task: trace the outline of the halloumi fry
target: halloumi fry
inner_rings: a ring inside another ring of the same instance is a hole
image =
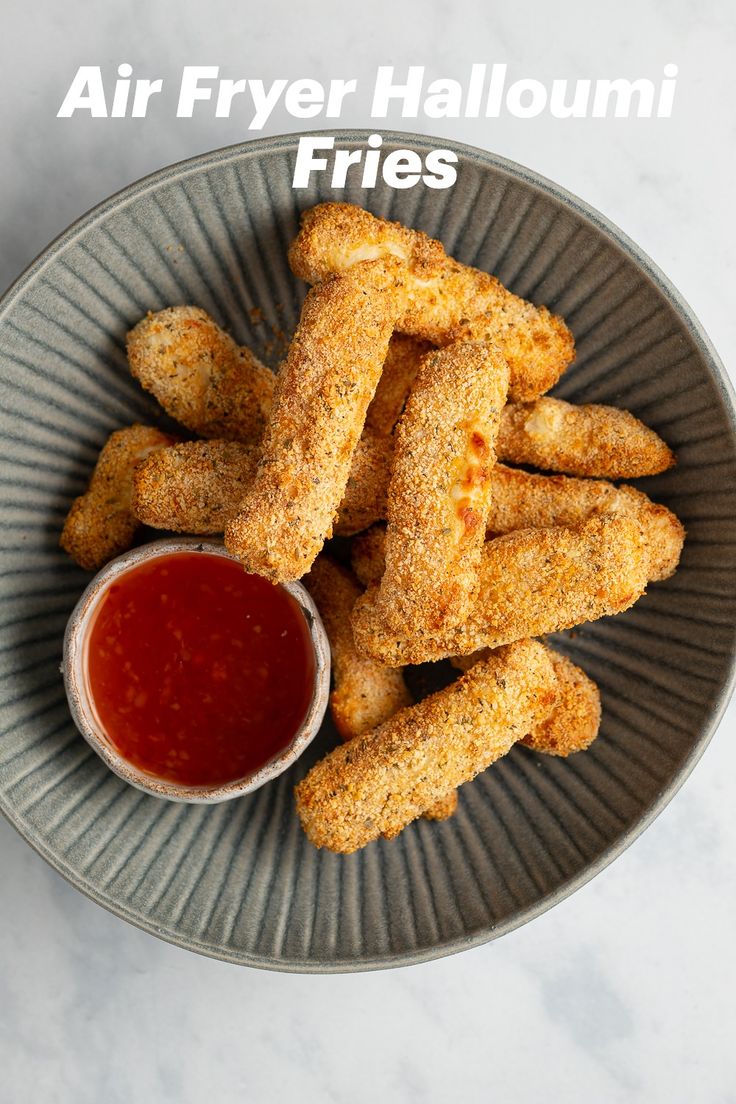
[[[402,711],[376,729],[333,750],[312,768],[295,789],[297,811],[307,836],[315,846],[349,854],[381,836],[392,838],[437,801],[447,798],[448,791],[471,779],[507,752],[513,744],[547,716],[555,701],[556,683],[553,667],[543,647],[533,641],[522,641],[495,652],[447,688]]]
[[[575,405],[546,396],[529,403],[509,403],[503,412],[498,440],[498,459],[539,467],[546,470],[574,475],[621,479],[657,474],[673,466],[676,462],[673,452],[658,435],[626,410],[604,405]]]
[[[443,246],[423,233],[376,217],[359,207],[341,203],[323,203],[304,213],[300,230],[288,253],[293,273],[313,284],[371,258],[398,257],[406,267],[406,284],[409,295],[408,307],[397,321],[397,330],[440,344],[454,340],[453,330],[466,319],[487,315],[485,332],[497,343],[510,368],[510,396],[517,401],[528,401],[551,389],[574,358],[574,340],[562,319],[511,294],[495,277],[457,262],[446,255]]]
[[[597,737],[601,718],[600,694],[596,683],[568,658],[548,645],[544,644],[555,671],[557,679],[557,697],[550,714],[521,739],[521,743],[537,752],[564,757],[587,749]],[[469,655],[452,658],[450,663],[464,673],[489,654],[488,648]]]
[[[67,516],[60,539],[61,547],[85,570],[96,571],[109,560],[130,548],[140,524],[132,509],[133,482],[135,469],[139,463],[152,453],[173,443],[174,438],[152,427],[137,424],[113,432],[102,449],[86,492],[74,501]]]
[[[330,697],[332,716],[342,740],[350,740],[378,726],[399,710],[411,704],[412,700],[400,669],[389,668],[358,655],[355,648],[350,621],[352,609],[362,590],[349,572],[322,554],[316,559],[304,581],[319,610],[331,647],[334,689]]]
[[[371,589],[356,604],[352,619],[356,645],[360,653],[392,666],[424,662],[471,653],[483,647],[495,648],[513,641],[557,631],[628,609],[645,591],[649,566],[646,543],[637,521],[622,515],[594,517],[579,528],[524,529],[486,542],[480,564],[480,592],[465,623],[440,633],[414,633],[402,639],[383,626],[370,601]]]
[[[275,377],[248,349],[239,347],[231,337],[220,328],[204,310],[191,306],[178,306],[147,314],[128,334],[127,345],[131,372],[176,421],[200,436],[259,442],[263,434],[272,406]]]
[[[439,631],[457,624],[467,616],[479,586],[478,570],[490,501],[490,476],[495,460],[495,441],[508,387],[508,368],[495,347],[488,343],[460,343],[426,355],[395,433],[395,452],[388,493],[384,575],[368,601],[385,626],[401,635]]]
[[[506,356],[508,348],[511,352],[509,362],[511,368],[510,399],[519,402],[533,401],[556,384],[569,363],[574,359],[574,345],[572,336],[560,317],[548,314],[545,308],[536,308],[522,300],[509,302],[502,298],[498,302],[492,302],[489,309],[478,315],[467,316],[445,335],[439,344],[443,345],[460,341],[488,341],[501,345]],[[532,311],[539,312],[539,323],[533,316]],[[549,353],[545,347],[547,340],[552,344]]]
[[[642,528],[650,562],[648,573],[650,581],[662,580],[672,575],[678,564],[685,534],[682,524],[672,512],[633,487],[615,485],[606,481],[565,476],[533,474],[497,464],[492,473],[491,506],[488,517],[488,531],[498,535],[526,528],[544,528],[557,525],[575,527],[598,515],[621,513],[636,519]]]
[[[533,474],[497,463],[491,474],[491,503],[487,520],[488,533],[497,536],[522,529],[561,526],[575,528],[595,516],[618,513],[637,520],[642,530],[649,560],[648,576],[650,582],[668,579],[677,568],[685,537],[684,527],[674,513],[635,488],[626,485],[618,486],[604,480],[586,479],[557,475]],[[354,539],[351,550],[353,571],[365,587],[380,582],[385,566],[385,528],[375,524]]]
[[[335,535],[350,536],[365,529],[386,513],[386,501],[393,456],[393,443],[391,438],[371,432],[365,429],[354,450],[348,478],[333,529]]]
[[[280,583],[299,578],[308,570],[332,530],[332,525],[347,485],[353,453],[363,428],[367,408],[377,384],[395,322],[405,303],[399,263],[389,260],[362,264],[311,289],[304,303],[300,322],[281,371],[257,473],[237,517],[227,527],[224,540],[229,551],[238,556],[246,570]]]
[[[400,669],[388,668],[357,655],[349,619],[355,602],[362,592],[350,572],[325,556],[319,555],[304,581],[320,613],[331,648],[334,689],[330,696],[331,713],[339,734],[345,742],[377,727],[413,701]],[[457,796],[454,791],[424,812],[427,819],[443,820],[452,816],[457,807]]]
[[[557,677],[557,696],[549,716],[533,727],[519,742],[539,753],[563,757],[588,749],[597,737],[600,728],[601,712],[600,694],[596,684],[584,671],[565,656],[544,644]],[[424,818],[430,820],[447,820],[456,812],[458,804],[458,790],[453,790],[423,813]],[[455,657],[450,661],[460,670],[466,672],[475,664],[489,655],[488,648],[467,656]]]
[[[422,816],[425,819],[431,821],[442,821],[450,819],[457,811],[459,801],[457,789],[452,789],[445,795],[436,801],[427,809],[423,811]]]
[[[197,535],[223,533],[227,524],[237,513],[253,482],[260,454],[260,445],[236,441],[204,440],[184,443],[161,450],[139,466],[134,479],[133,510],[141,522],[152,527]]]
[[[588,749],[598,735],[601,717],[600,693],[596,684],[585,672],[567,657],[551,648],[546,647],[557,678],[557,697],[553,708],[547,717],[538,722],[522,739],[521,743],[535,751],[550,755],[564,757]]]
[[[135,472],[133,510],[141,522],[152,527],[200,535],[223,532],[231,520],[237,515],[254,479],[261,447],[243,442],[205,440],[185,443],[161,450],[140,465]],[[346,535],[364,528],[385,512],[385,502],[392,451],[390,439],[365,433],[356,446],[345,492],[334,528],[335,534]]]
[[[430,343],[407,334],[393,333],[376,391],[367,411],[365,426],[367,430],[382,434],[391,434],[403,410],[407,398],[417,374],[421,360],[432,348]]]

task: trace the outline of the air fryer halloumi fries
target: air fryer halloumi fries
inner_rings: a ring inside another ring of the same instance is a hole
[[[276,583],[299,578],[308,570],[332,531],[333,522],[346,488],[353,453],[361,435],[368,405],[376,389],[396,320],[405,304],[400,264],[390,259],[366,262],[311,289],[305,301],[297,330],[279,375],[272,413],[264,439],[261,457],[252,488],[225,533],[226,548],[240,559],[247,571],[261,574]]]
[[[296,789],[297,812],[311,842],[343,854],[399,832],[414,819],[446,820],[457,808],[457,788],[519,743],[546,755],[566,756],[586,750],[598,735],[601,715],[599,689],[580,668],[537,637],[625,611],[654,583],[669,578],[677,568],[686,533],[674,514],[634,487],[611,482],[656,474],[673,467],[675,455],[662,438],[628,411],[598,404],[574,405],[546,394],[574,359],[574,338],[560,317],[513,294],[493,276],[452,259],[437,240],[348,204],[324,203],[305,213],[288,256],[294,273],[312,284],[285,361],[275,374],[196,306],[175,306],[146,315],[127,335],[131,373],[195,439],[178,442],[155,428],[135,426],[114,433],[102,451],[88,491],[73,504],[60,543],[79,563],[93,570],[134,542],[142,525],[195,534],[225,533],[226,546],[245,568],[276,582],[303,578],[321,613],[332,650],[334,686],[329,703],[343,743],[315,765]],[[407,684],[407,666],[448,659],[464,673],[445,689],[415,703]],[[333,534],[335,554],[352,560],[354,575],[321,550]]]
[[[395,455],[388,489],[385,570],[379,587],[371,593],[371,601],[384,624],[400,634],[438,631],[458,624],[466,618],[479,586],[478,571],[491,495],[490,477],[495,461],[495,442],[508,387],[508,367],[496,348],[489,343],[458,343],[425,356],[395,434]]]
[[[495,341],[508,363],[511,377],[510,396],[523,402],[546,392],[555,384],[574,357],[574,343],[571,333],[560,318],[513,295],[494,277],[449,258],[441,244],[418,231],[376,217],[361,208],[341,203],[324,203],[304,213],[300,230],[288,254],[293,273],[314,284],[372,258],[396,257],[404,266],[407,303],[396,323],[397,330],[441,345],[455,340],[454,330],[467,319],[487,315],[486,339]]]
[[[460,625],[442,632],[414,633],[400,638],[383,624],[370,599],[371,589],[355,605],[352,622],[358,652],[393,666],[426,662],[469,653],[485,647],[495,648],[519,639],[558,631],[626,610],[644,593],[648,579],[649,561],[641,528],[634,519],[616,514],[594,517],[578,528],[556,527],[520,530],[485,542],[479,568],[480,588],[468,618]]]
[[[259,361],[249,349],[240,346],[202,309],[189,306],[178,306],[150,313],[131,330],[127,337],[127,348],[131,372],[146,390],[151,392],[171,417],[198,436],[251,441],[260,441],[271,412],[275,382],[275,375]]]
[[[133,508],[134,478],[137,467],[149,456],[171,445],[174,439],[157,428],[136,424],[112,433],[101,450],[87,490],[73,502],[65,521],[60,540],[61,547],[84,569],[96,571],[108,561],[131,547],[141,523]]]

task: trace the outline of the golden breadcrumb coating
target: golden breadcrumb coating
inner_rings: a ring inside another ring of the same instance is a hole
[[[252,485],[260,455],[260,445],[251,443],[217,440],[204,440],[183,443],[159,451],[139,466],[134,478],[133,510],[141,522],[152,527],[200,535],[223,532],[228,522],[236,515],[245,496]]]
[[[495,277],[459,263],[447,256],[441,243],[400,224],[380,219],[359,207],[341,203],[323,203],[304,213],[300,231],[289,250],[289,262],[295,274],[313,284],[363,261],[391,256],[399,258],[405,267],[408,308],[398,320],[396,329],[439,345],[456,340],[456,328],[463,322],[485,315],[482,334],[497,343],[510,368],[510,396],[517,401],[528,401],[551,389],[574,358],[574,341],[563,321],[543,307],[536,307],[509,292]]]
[[[575,528],[595,516],[618,513],[633,517],[641,526],[649,560],[649,582],[668,579],[677,568],[685,537],[684,527],[674,513],[635,488],[602,480],[531,473],[496,463],[491,474],[491,503],[488,515],[488,535],[498,536],[521,529],[560,526]],[[385,568],[385,527],[374,524],[354,539],[351,549],[353,571],[364,586],[380,582]]]
[[[349,854],[381,836],[392,838],[436,802],[446,798],[449,790],[470,780],[504,754],[552,709],[557,691],[553,667],[543,647],[532,641],[522,641],[494,653],[448,687],[399,713],[371,732],[338,747],[317,763],[295,789],[296,805],[305,833],[315,846]]]
[[[550,715],[534,726],[520,742],[538,752],[563,757],[587,749],[597,737],[600,725],[601,713],[600,693],[594,681],[569,659],[548,645],[543,644],[553,665],[557,679],[557,696]],[[459,671],[466,672],[477,662],[487,657],[489,650],[484,649],[466,656],[454,657],[450,661]]]
[[[580,476],[590,476],[614,479],[633,478],[660,473],[676,464],[674,454],[659,436],[626,410],[602,405],[575,405],[549,397],[542,397],[533,402],[520,404],[509,403],[503,412],[498,441],[498,459]]]
[[[320,555],[303,581],[315,602],[323,622],[331,648],[334,689],[330,697],[330,705],[334,723],[342,740],[350,740],[377,727],[401,709],[413,704],[400,669],[388,668],[359,656],[355,649],[350,619],[353,606],[362,591],[349,571],[325,556]],[[424,812],[427,819],[442,820],[451,817],[457,808],[457,797],[454,791]]]
[[[509,391],[510,399],[520,402],[532,401],[555,385],[575,355],[573,337],[563,320],[543,307],[535,307],[506,292],[504,296],[499,296],[495,302],[489,297],[489,310],[478,316],[467,318],[449,332],[442,343],[460,341],[490,341],[499,345],[508,359],[511,372]]]
[[[332,525],[348,481],[352,456],[363,429],[367,408],[376,387],[396,319],[404,304],[398,263],[389,261],[364,263],[311,289],[302,308],[301,319],[278,378],[272,414],[265,435],[261,460],[253,483],[236,518],[228,525],[225,535],[226,548],[240,559],[245,569],[279,583],[299,578],[308,570],[332,531]]]
[[[495,460],[495,441],[508,387],[508,368],[495,347],[487,343],[460,343],[428,354],[421,365],[404,412],[396,428],[394,456],[387,502],[386,569],[378,589],[374,589],[369,600],[383,624],[401,635],[437,631],[459,624],[468,614],[479,586],[478,571],[490,498],[490,476]]]
[[[491,650],[487,648],[482,648],[466,655],[449,657],[449,662],[454,668],[463,673],[467,672],[479,661],[487,657]]]
[[[526,746],[541,753],[564,757],[587,749],[597,737],[600,728],[601,712],[600,694],[597,685],[576,665],[563,654],[547,648],[557,679],[557,698],[550,714],[531,728],[520,742]]]
[[[153,452],[171,444],[174,438],[152,427],[137,424],[113,432],[101,451],[86,492],[74,501],[67,516],[60,539],[60,545],[81,567],[95,572],[108,561],[131,547],[140,522],[132,511],[133,480],[136,466]]]
[[[432,821],[443,821],[449,819],[456,813],[458,805],[458,793],[457,789],[453,789],[445,795],[435,802],[428,809],[424,811],[422,815],[424,819]]]
[[[316,604],[331,646],[334,687],[330,700],[334,722],[343,741],[351,739],[378,726],[400,709],[410,704],[412,700],[400,670],[386,667],[358,655],[355,648],[350,621],[351,610],[362,591],[350,572],[325,556],[320,555],[303,581]]]
[[[490,504],[487,526],[488,534],[499,535],[526,527],[540,528],[557,525],[576,526],[597,514],[618,512],[637,518],[645,531],[650,555],[650,581],[666,579],[676,570],[685,536],[684,528],[674,513],[633,487],[616,486],[608,481],[559,475],[532,474],[497,463],[490,473]],[[356,532],[386,517],[386,488],[370,483],[373,478],[380,479],[392,466],[392,440],[387,438],[377,448],[381,450],[380,463],[362,469],[359,485],[361,508],[359,520],[350,531]],[[358,577],[368,586],[361,573],[362,567],[353,565]],[[369,581],[377,582],[380,576]]]
[[[649,581],[663,580],[673,574],[679,561],[685,534],[684,528],[676,516],[664,506],[654,503],[643,493],[632,487],[615,485],[601,480],[576,478],[567,476],[534,474],[497,464],[492,473],[491,506],[488,517],[488,529],[495,534],[502,534],[525,528],[543,528],[558,525],[576,527],[596,515],[620,513],[638,520],[644,534],[650,562]]]
[[[165,410],[181,424],[200,436],[256,441],[262,437],[272,404],[275,376],[246,348],[241,348],[202,309],[191,306],[177,306],[150,313],[131,330],[126,341],[131,371],[145,389],[153,393]]]
[[[333,528],[335,535],[350,536],[365,529],[386,513],[386,499],[393,457],[393,442],[391,438],[365,429],[353,453],[348,479]]]
[[[199,535],[224,532],[227,525],[238,513],[254,479],[260,454],[260,446],[236,441],[203,440],[183,443],[156,453],[137,467],[134,482],[133,509],[140,521],[152,527]],[[335,525],[336,534],[349,534],[362,529],[385,511],[385,502],[392,451],[391,440],[365,432],[355,450],[345,493]]]
[[[380,434],[391,434],[402,412],[422,359],[432,348],[430,343],[407,334],[394,333],[391,339],[377,388],[366,415],[366,428]]]
[[[467,620],[459,626],[436,634],[413,632],[409,637],[399,637],[383,626],[369,599],[371,589],[355,605],[352,621],[358,652],[394,667],[472,653],[482,647],[494,648],[512,641],[557,631],[626,610],[645,592],[649,563],[646,544],[638,522],[623,515],[594,517],[577,529],[558,527],[519,530],[486,542],[480,562],[480,592]]]

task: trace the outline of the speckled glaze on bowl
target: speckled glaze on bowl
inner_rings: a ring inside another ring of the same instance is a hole
[[[692,311],[647,257],[608,221],[568,193],[514,163],[441,140],[459,154],[458,181],[450,190],[361,188],[354,182],[334,193],[323,174],[306,190],[291,190],[297,137],[255,141],[165,169],[99,206],[50,246],[10,290],[0,305],[2,569],[0,573],[0,806],[24,837],[75,886],[123,918],[181,946],[238,963],[295,971],[362,970],[418,962],[484,942],[524,923],[578,888],[629,845],[672,797],[699,757],[719,721],[732,685],[736,610],[736,455],[733,397],[723,369]],[[304,291],[288,270],[286,252],[302,209],[327,198],[344,198],[438,236],[458,259],[496,273],[514,291],[565,315],[577,338],[578,358],[555,391],[563,398],[625,405],[660,432],[678,452],[678,468],[640,485],[681,515],[689,531],[681,569],[623,616],[598,622],[557,641],[602,687],[603,733],[591,750],[565,762],[517,749],[461,791],[459,813],[444,824],[419,821],[397,838],[344,858],[313,849],[302,833],[293,809],[292,785],[337,737],[328,725],[292,769],[250,796],[215,806],[179,805],[138,792],[109,772],[71,723],[59,669],[65,623],[88,579],[58,548],[58,534],[71,499],[82,491],[102,442],[114,427],[161,417],[125,369],[124,334],[146,311],[178,303],[198,303],[274,366],[283,348],[277,335],[293,331]],[[388,134],[382,148],[434,149],[433,139]],[[368,132],[338,133],[338,147],[364,147]]]
[[[329,643],[317,609],[305,588],[299,583],[288,583],[283,586],[299,606],[307,624],[315,663],[313,691],[306,716],[288,746],[268,763],[244,777],[226,784],[193,787],[156,777],[140,769],[123,757],[111,743],[99,723],[90,697],[86,674],[86,641],[99,604],[111,584],[133,568],[162,556],[185,552],[235,559],[225,549],[222,543],[191,538],[176,537],[143,544],[113,559],[99,571],[88,585],[71,614],[65,631],[62,663],[65,687],[71,715],[80,732],[109,768],[120,778],[148,794],[173,801],[213,804],[241,797],[272,781],[293,765],[318,733],[328,705],[331,661]]]

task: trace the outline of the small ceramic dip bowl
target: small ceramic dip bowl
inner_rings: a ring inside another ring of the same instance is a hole
[[[280,775],[296,761],[318,732],[326,709],[329,694],[330,662],[329,644],[318,612],[306,589],[298,582],[284,584],[283,588],[298,606],[304,618],[313,655],[313,683],[311,697],[302,722],[287,745],[266,762],[236,780],[209,785],[191,785],[161,777],[129,761],[112,742],[99,718],[90,686],[89,669],[89,643],[96,617],[111,585],[127,573],[158,558],[183,553],[197,553],[234,560],[220,543],[189,538],[162,539],[136,548],[112,560],[92,579],[70,616],[65,633],[63,655],[63,672],[67,697],[74,722],[82,735],[113,772],[130,784],[152,795],[175,801],[197,803],[215,803],[239,797],[256,789]]]

